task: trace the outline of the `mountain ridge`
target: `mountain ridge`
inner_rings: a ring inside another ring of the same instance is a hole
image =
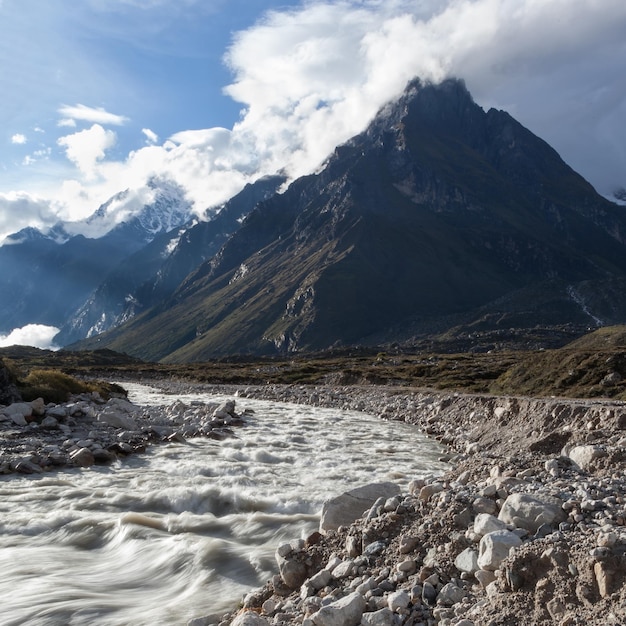
[[[223,354],[321,350],[341,345],[422,341],[429,333],[468,332],[479,318],[495,333],[503,329],[487,314],[498,301],[513,309],[490,311],[493,318],[511,318],[521,329],[539,323],[581,334],[591,317],[568,290],[587,283],[590,301],[600,298],[603,285],[626,277],[625,218],[618,206],[603,198],[549,146],[506,113],[492,109],[486,112],[474,103],[462,80],[449,80],[435,86],[415,80],[397,101],[386,106],[364,132],[337,148],[318,173],[295,180],[284,192],[259,203],[215,256],[194,270],[171,296],[146,313],[106,335],[78,346],[119,348],[141,358],[178,362],[200,360]],[[625,307],[615,313],[624,318]],[[446,325],[454,317],[458,324]]]
[[[0,307],[0,333],[34,323],[61,327],[65,322],[114,267],[144,246],[170,226],[191,220],[191,204],[186,200],[183,189],[164,181],[153,181],[149,204],[141,206],[139,211],[129,215],[126,221],[114,222],[108,230],[96,238],[90,238],[79,232],[71,233],[78,228],[76,224],[59,222],[46,233],[30,227],[8,237],[0,248],[0,292],[4,295]],[[101,221],[107,212],[106,203],[92,215],[91,227],[98,222],[97,231],[102,231]],[[159,185],[165,185],[161,195]]]

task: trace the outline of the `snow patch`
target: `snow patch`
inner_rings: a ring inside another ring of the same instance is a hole
[[[568,286],[567,292],[570,297],[575,303],[579,305],[583,312],[587,315],[593,320],[597,327],[600,327],[604,326],[604,322],[599,318],[594,315],[589,309],[582,296],[575,290],[573,286]]]

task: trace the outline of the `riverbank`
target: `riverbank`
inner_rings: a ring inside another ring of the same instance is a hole
[[[626,477],[626,404],[586,400],[536,399],[454,394],[396,387],[354,386],[213,386],[162,380],[146,381],[168,389],[172,396],[171,412],[146,411],[116,401],[118,417],[134,420],[135,442],[124,441],[134,429],[108,423],[97,416],[114,412],[95,397],[77,398],[53,424],[53,406],[19,426],[19,417],[0,420],[5,446],[3,471],[24,472],[79,464],[67,456],[85,447],[88,453],[120,445],[123,454],[140,452],[152,442],[211,433],[217,407],[185,407],[175,402],[176,395],[191,390],[225,395],[362,411],[384,419],[409,422],[445,445],[452,467],[445,475],[413,481],[406,492],[381,501],[353,524],[280,546],[277,560],[282,572],[260,589],[246,596],[243,610],[224,616],[197,617],[189,626],[240,624],[330,626],[334,624],[478,626],[533,624],[583,625],[626,624]]]
[[[41,398],[31,402],[14,402],[0,408],[0,475],[13,474],[38,474],[50,471],[109,464],[133,454],[145,452],[147,447],[156,443],[184,442],[187,438],[200,437],[221,440],[234,435],[234,428],[244,425],[246,416],[236,413],[234,400],[217,403],[189,405],[179,402],[173,397],[170,405],[148,408],[135,405],[122,397],[114,397],[105,402],[98,393],[86,393],[74,396],[67,402],[61,404],[51,403],[45,404]]]
[[[575,400],[514,398],[437,393],[389,388],[324,387],[320,388],[265,386],[230,389],[242,396],[360,410],[388,419],[410,422],[448,446],[453,468],[441,478],[413,482],[409,492],[375,507],[352,525],[282,547],[278,559],[301,564],[301,580],[290,580],[291,588],[278,576],[247,598],[242,611],[223,617],[221,624],[301,624],[327,626],[331,624],[481,626],[532,624],[599,625],[626,623],[626,479],[623,472],[626,455],[626,407],[621,403]],[[217,622],[194,620],[194,626]]]

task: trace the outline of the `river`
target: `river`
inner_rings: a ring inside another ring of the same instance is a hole
[[[389,422],[361,413],[237,398],[237,411],[254,410],[245,427],[236,431],[236,437],[222,441],[195,438],[183,443],[151,446],[145,454],[132,456],[111,466],[58,472],[35,476],[7,476],[0,478],[0,623],[4,626],[102,626],[185,625],[190,619],[233,609],[248,591],[265,583],[275,572],[274,550],[279,543],[306,536],[317,528],[323,500],[352,488],[373,482],[392,480],[404,487],[414,477],[443,470],[440,447],[404,423]],[[149,406],[172,403],[176,398],[187,403],[227,399],[212,395],[191,394],[171,396],[143,385],[124,383],[133,402]]]

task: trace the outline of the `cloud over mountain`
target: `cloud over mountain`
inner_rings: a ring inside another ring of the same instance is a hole
[[[84,104],[59,106],[62,124],[82,126],[79,131],[56,138],[67,160],[58,189],[48,189],[49,209],[66,219],[84,216],[121,189],[140,189],[151,176],[166,177],[185,187],[199,214],[208,206],[218,206],[249,182],[280,169],[295,177],[317,168],[335,146],[362,130],[381,106],[401,92],[407,81],[416,76],[435,81],[451,76],[463,77],[479,105],[506,109],[533,131],[548,140],[572,166],[588,178],[605,195],[625,184],[626,160],[626,86],[622,77],[626,54],[623,35],[626,30],[626,3],[618,0],[548,0],[429,0],[329,0],[309,2],[269,12],[253,26],[236,33],[224,57],[233,78],[223,91],[242,106],[240,119],[230,128],[210,127],[211,115],[207,110],[207,127],[164,134],[157,128],[147,130],[145,121]],[[166,3],[121,3],[116,4],[116,12],[132,5],[133,9],[167,11]],[[176,16],[197,14],[206,20],[206,8],[192,2],[176,9]],[[134,148],[124,150],[134,124]]]

